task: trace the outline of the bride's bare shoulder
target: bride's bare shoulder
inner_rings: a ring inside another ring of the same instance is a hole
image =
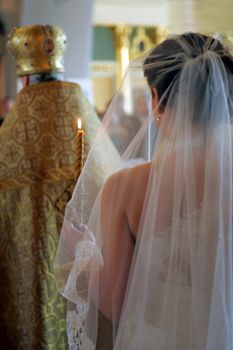
[[[133,188],[144,187],[146,184],[148,180],[149,174],[151,167],[151,163],[148,162],[134,167],[121,170],[115,173],[108,178],[104,186],[105,190],[110,190],[112,189],[117,190],[124,191],[125,195],[129,190]]]

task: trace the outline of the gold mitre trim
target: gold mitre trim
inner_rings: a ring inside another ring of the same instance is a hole
[[[64,72],[64,52],[66,47],[67,39],[66,35],[59,26],[43,25],[32,25],[12,29],[8,36],[7,43],[7,47],[16,60],[17,70],[17,75],[19,76],[44,73],[53,71]]]

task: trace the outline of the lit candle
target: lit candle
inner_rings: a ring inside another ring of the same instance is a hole
[[[79,176],[82,170],[84,158],[84,132],[82,128],[82,122],[80,118],[78,118],[77,124],[78,128],[77,137],[77,154],[76,171],[76,178],[78,179]]]

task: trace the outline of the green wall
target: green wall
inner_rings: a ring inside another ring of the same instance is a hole
[[[100,60],[101,61],[107,60],[108,61],[115,61],[116,59],[115,42],[114,34],[111,28],[102,27],[96,26],[97,27],[93,27],[93,43],[92,60],[96,61]]]

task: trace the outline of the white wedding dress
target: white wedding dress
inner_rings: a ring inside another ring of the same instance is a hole
[[[198,275],[198,257],[201,252],[201,248],[199,244],[202,231],[200,227],[200,209],[186,218],[174,220],[173,224],[176,226],[176,233],[179,233],[182,245],[177,249],[179,256],[173,257],[179,264],[180,271],[175,270],[177,267],[175,261],[172,268],[169,268],[170,251],[171,243],[171,228],[166,232],[161,233],[161,235],[144,244],[140,251],[141,259],[141,277],[145,273],[153,275],[152,271],[156,272],[147,287],[148,289],[157,292],[149,299],[152,304],[144,306],[145,312],[145,316],[143,319],[141,305],[145,302],[140,295],[140,291],[138,291],[138,297],[132,311],[124,322],[122,322],[122,329],[116,341],[115,350],[127,349],[128,350],[169,350],[174,349],[184,350],[205,349],[205,345],[208,329],[208,321],[210,309],[211,293],[214,265],[214,261],[216,254],[216,245],[213,239],[213,245],[209,247],[213,260],[209,260],[208,269],[205,283],[193,296],[192,280],[196,277],[191,275],[191,264],[196,263],[195,271]],[[202,321],[198,326],[198,329],[192,329],[192,321],[193,313],[191,309],[194,301],[197,314]],[[192,239],[186,236],[187,230],[187,226],[192,221],[194,229]],[[214,217],[205,234],[210,236],[215,230],[215,222]],[[149,271],[145,272],[148,267],[148,251],[154,251],[149,267]],[[176,314],[176,308],[178,311],[176,318],[176,329],[174,334],[173,320],[171,315]],[[190,244],[192,244],[192,253],[197,255],[190,258]],[[163,311],[163,306],[164,294],[166,294],[166,306]],[[197,340],[195,336],[197,331],[199,332],[199,345],[196,344]],[[194,266],[192,266],[192,275],[195,275]],[[179,274],[179,286],[177,283],[177,274]],[[169,283],[168,282],[168,274],[170,274]],[[191,329],[194,334],[189,334]],[[209,236],[209,243],[212,239]],[[142,265],[145,259],[145,266]],[[136,280],[133,284],[137,285]]]

